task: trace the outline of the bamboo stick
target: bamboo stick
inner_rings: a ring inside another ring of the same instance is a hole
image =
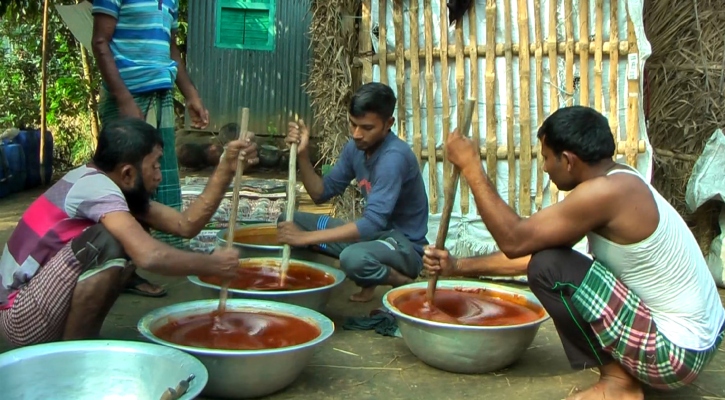
[[[572,0],[564,0],[565,19],[565,33],[566,37],[565,60],[565,106],[573,106],[574,82],[574,48],[573,21],[573,11]]]
[[[463,17],[456,22],[455,34],[456,46],[456,75],[455,75],[457,99],[457,126],[464,126],[464,109],[466,104],[465,81],[465,67],[463,29]],[[460,181],[460,203],[461,211],[464,215],[468,213],[469,209],[469,189],[466,181]]]
[[[519,212],[521,216],[529,216],[531,213],[531,170],[532,166],[531,155],[532,151],[531,146],[531,125],[530,84],[531,76],[529,55],[525,53],[519,53],[519,74],[520,88],[519,111],[520,137],[520,148],[519,173],[520,177],[519,198]],[[529,48],[529,27],[528,0],[518,0],[518,13],[519,42],[522,48]]]
[[[549,61],[550,79],[549,94],[550,92],[550,106],[549,115],[559,108],[559,90],[558,67],[557,23],[558,19],[557,12],[558,0],[550,0],[549,5],[549,23],[548,50]],[[550,181],[550,198],[552,205],[558,201],[558,189],[554,183]]]
[[[428,157],[429,177],[429,183],[431,188],[429,191],[429,206],[430,212],[434,214],[438,212],[438,192],[437,163],[435,157],[436,139],[435,119],[434,79],[432,51],[434,46],[432,8],[432,0],[424,0],[424,32],[425,48],[427,56],[426,59],[425,79],[426,83],[426,129],[427,145],[430,156]]]
[[[602,53],[609,56],[616,55],[627,55],[629,51],[629,44],[625,41],[615,44],[608,42],[603,42],[602,47]],[[451,45],[450,46],[442,45],[442,48],[435,48],[433,52],[433,59],[455,58],[455,46]],[[379,64],[380,60],[384,58],[387,62],[394,62],[398,56],[396,52],[390,52],[373,55],[370,60],[374,64]],[[505,55],[506,43],[496,43],[494,49],[494,56],[500,57]],[[562,55],[566,55],[566,42],[554,43],[555,54]],[[518,55],[521,50],[520,45],[519,44],[512,44],[512,51],[514,55]],[[485,54],[487,46],[483,45],[478,45],[476,49],[478,54]],[[595,43],[590,43],[588,51],[589,55],[594,55],[596,50]],[[361,57],[353,58],[353,65],[357,67],[362,66]],[[411,57],[411,52],[407,50],[403,52],[405,61],[410,61]],[[529,48],[530,55],[535,55],[536,48],[532,43]],[[573,55],[580,56],[580,50],[577,45],[573,51]],[[424,50],[419,50],[418,57],[424,59],[426,55]],[[470,56],[470,49],[464,50],[464,56]],[[445,29],[445,24],[441,27]],[[447,55],[443,55],[444,51]]]
[[[580,64],[579,73],[579,87],[580,99],[579,104],[587,107],[590,105],[589,86],[589,55],[586,50],[588,49],[590,44],[589,33],[589,0],[579,1],[579,26],[580,30],[579,47]]]
[[[450,131],[450,123],[451,113],[449,87],[449,61],[448,30],[448,20],[447,7],[441,5],[440,10],[440,48],[441,80],[442,116],[442,139],[444,144]],[[443,177],[444,183],[447,176],[451,173],[450,168],[450,163],[443,162]],[[438,190],[436,186],[433,190]],[[436,167],[436,175],[437,173],[437,165]]]
[[[363,59],[363,83],[367,83],[372,81],[372,64],[371,60],[372,52],[371,25],[371,0],[363,0],[362,7],[362,18],[360,26],[359,45],[362,54],[366,55]]]
[[[419,157],[422,150],[421,108],[420,89],[420,58],[413,58],[411,61],[411,72],[410,79],[412,103],[412,121],[413,125],[412,138],[412,147],[415,154]],[[409,0],[409,10],[410,48],[413,53],[417,53],[419,48],[419,42],[420,38],[418,21],[419,7],[419,0]]]
[[[379,54],[387,54],[387,0],[378,0],[378,4],[379,22],[378,27],[379,41],[378,50]],[[387,57],[383,57],[379,59],[380,77],[380,82],[384,84],[388,85],[387,64]]]
[[[393,0],[393,11],[395,42],[395,56],[394,61],[396,65],[397,104],[397,117],[399,128],[398,135],[402,140],[407,141],[405,110],[405,82],[404,75],[405,71],[404,48],[403,17],[402,2]]]
[[[628,15],[627,23],[628,25],[628,40],[630,44],[630,53],[628,59],[628,66],[627,77],[628,85],[627,96],[628,102],[626,123],[627,127],[626,138],[627,136],[626,159],[628,164],[635,168],[637,164],[637,143],[639,135],[639,87],[640,83],[639,78],[639,56],[637,42],[633,24]]]
[[[496,128],[497,128],[496,101],[496,68],[495,51],[496,45],[495,41],[497,8],[497,0],[487,0],[486,7],[486,73],[485,77],[486,115],[487,126],[486,133],[486,146],[487,174],[494,187],[496,187],[497,169],[497,161],[495,156],[498,146],[498,142]]]
[[[287,188],[286,221],[290,222],[294,220],[296,194],[297,170],[297,154],[298,144],[293,142],[290,149]],[[280,287],[284,289],[291,256],[291,246],[288,244],[284,244],[280,276]]]
[[[610,111],[608,117],[611,129],[615,142],[620,141],[619,128],[619,105],[618,90],[619,82],[618,73],[619,53],[610,54],[609,73],[609,105]],[[619,42],[618,9],[618,1],[610,1],[610,43],[617,46]],[[614,158],[618,156],[615,153]]]
[[[454,202],[455,198],[457,184],[459,179],[460,172],[457,168],[453,167],[451,176],[446,178],[444,192],[444,206],[442,212],[436,239],[435,245],[437,249],[444,249]],[[460,128],[459,133],[464,136],[467,136],[471,126],[473,110],[477,104],[477,100],[475,99],[468,99],[465,104],[461,109],[466,109],[463,113],[459,112],[459,114],[464,114],[462,124],[458,125]],[[434,306],[435,292],[439,275],[433,275],[428,283],[427,290],[427,297],[429,305]]]
[[[233,185],[233,192],[229,224],[227,230],[227,238],[226,247],[229,249],[233,248],[235,229],[238,216],[239,194],[244,166],[242,158],[238,156]],[[249,108],[244,107],[240,109],[240,121],[238,138],[245,139],[247,134],[249,118]],[[218,307],[218,313],[221,314],[225,312],[228,295],[228,289],[230,284],[230,280],[225,280],[222,285],[220,295],[220,299]]]
[[[603,55],[603,0],[595,0],[595,33],[594,76],[594,108],[601,113],[603,112],[603,101],[604,97],[603,88],[603,65],[602,61]]]
[[[506,102],[507,104],[506,117],[507,146],[509,151],[508,162],[508,205],[515,209],[515,192],[516,176],[514,150],[515,145],[514,140],[514,97],[513,72],[512,33],[512,11],[511,0],[504,0],[504,23],[505,45],[506,75]]]
[[[674,158],[689,161],[695,160],[699,157],[695,156],[688,157],[678,153],[669,152],[668,150],[655,149],[658,155],[661,155],[665,157]],[[510,154],[508,146],[498,146],[493,156],[494,159],[501,160],[507,160]],[[628,145],[626,141],[617,142],[616,153],[620,155],[625,155],[625,151]],[[636,142],[636,150],[637,154],[644,154],[646,150],[645,140],[640,140]],[[481,146],[480,149],[480,155],[482,159],[489,158],[489,148]],[[435,154],[438,161],[444,161],[444,151],[441,149],[436,149]],[[521,152],[521,148],[517,146],[514,149],[513,153],[515,157],[520,157]],[[427,159],[431,154],[427,149],[423,151],[422,158]],[[538,156],[539,150],[537,149],[532,150],[532,156]]]
[[[468,9],[469,21],[469,46],[467,46],[470,52],[469,60],[470,86],[470,98],[474,99],[478,99],[479,79],[478,65],[477,40],[477,24],[478,24],[475,4]],[[471,135],[472,139],[476,144],[480,144],[480,130],[478,104],[476,103],[473,109],[471,123]],[[462,213],[466,214],[470,210],[469,199],[469,188],[467,182],[465,186],[465,196],[462,195],[462,206],[465,197],[465,208]]]
[[[540,127],[544,119],[543,64],[543,39],[541,12],[541,0],[534,0],[534,18],[535,40],[536,50],[535,54],[536,68],[536,96],[537,110],[536,123]],[[544,161],[541,152],[541,142],[538,140],[534,151],[537,157],[537,181],[535,201],[535,210],[538,211],[542,209],[543,205],[543,181],[544,177],[543,166]]]

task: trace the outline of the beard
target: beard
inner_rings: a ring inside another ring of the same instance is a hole
[[[127,204],[132,215],[143,215],[147,213],[150,207],[150,195],[146,189],[143,180],[139,174],[132,190],[121,190],[127,202]]]

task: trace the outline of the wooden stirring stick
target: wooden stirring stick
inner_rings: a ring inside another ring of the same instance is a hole
[[[289,163],[287,194],[286,221],[293,221],[296,198],[296,183],[297,179],[296,168],[298,143],[292,143],[290,151]],[[285,283],[291,255],[291,247],[288,243],[283,246],[283,253],[280,278],[280,287],[284,287]]]
[[[458,184],[460,173],[459,169],[453,166],[450,179],[448,179],[444,188],[444,204],[435,244],[436,249],[441,249],[445,248],[445,242],[448,232],[451,214],[455,197],[455,192]],[[472,121],[472,115],[477,102],[476,99],[469,98],[466,102],[463,125],[459,131],[460,135],[468,136]],[[430,306],[433,307],[436,287],[437,287],[438,275],[436,274],[429,280],[427,290],[427,296]]]
[[[236,170],[233,185],[233,194],[226,246],[228,248],[232,248],[234,240],[235,227],[238,213],[239,193],[243,171],[243,161],[241,155],[237,160]],[[243,140],[247,137],[248,124],[249,120],[249,108],[241,108],[241,120],[239,128],[239,138]],[[218,309],[219,315],[225,312],[230,280],[225,280],[221,288],[220,299]]]

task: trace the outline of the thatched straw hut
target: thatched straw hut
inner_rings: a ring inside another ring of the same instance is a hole
[[[702,206],[695,214],[688,214],[685,208],[685,189],[695,162],[701,153],[706,142],[716,129],[725,127],[725,8],[720,0],[647,0],[644,9],[645,30],[652,47],[652,54],[646,65],[648,100],[645,104],[651,142],[655,149],[654,184],[658,189],[685,217],[699,241],[703,250],[707,249],[716,233],[716,220],[720,204],[712,203]]]

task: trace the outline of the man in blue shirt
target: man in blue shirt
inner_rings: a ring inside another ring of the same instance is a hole
[[[335,196],[343,194],[354,178],[366,202],[362,218],[352,223],[322,215],[296,212],[293,222],[279,222],[278,234],[280,243],[296,246],[315,246],[326,253],[339,257],[341,267],[354,282],[362,288],[360,292],[351,296],[352,301],[366,302],[373,298],[376,285],[399,286],[413,281],[421,272],[423,248],[427,244],[428,200],[417,158],[407,143],[390,131],[395,121],[393,114],[397,98],[391,88],[381,83],[364,84],[353,96],[349,108],[349,120],[352,139],[346,144],[331,172],[323,177],[318,176],[310,160],[308,149],[310,133],[302,120],[289,124],[288,143],[298,143],[298,160],[299,176],[314,203],[323,203]]]

